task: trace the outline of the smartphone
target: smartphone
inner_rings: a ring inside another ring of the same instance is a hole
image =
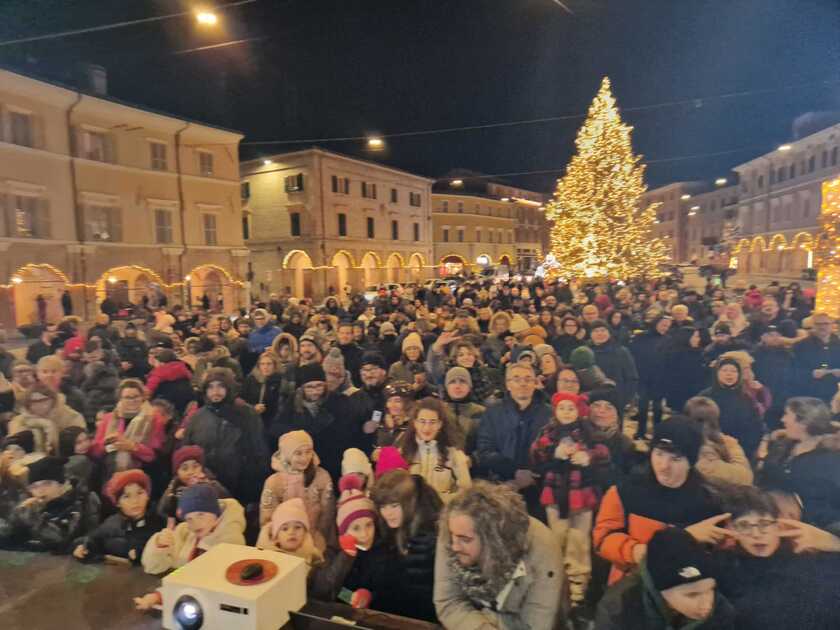
[[[375,410],[372,414],[371,420],[377,423],[381,423],[383,413],[379,410]]]

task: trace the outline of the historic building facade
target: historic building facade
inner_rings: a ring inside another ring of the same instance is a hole
[[[60,298],[66,289],[70,293],[75,314],[90,320],[107,294],[119,303],[140,302],[146,295],[153,304],[165,296],[169,304],[200,300],[205,292],[215,305],[220,299],[228,306],[246,303],[247,249],[243,247],[239,193],[238,133],[172,117],[5,70],[0,70],[0,280],[0,322],[9,327],[36,322],[38,295],[46,300],[47,319],[54,321],[62,314]]]
[[[318,297],[350,287],[353,291],[384,282],[419,282],[432,274],[431,180],[387,166],[320,149],[312,149],[270,156],[242,163],[241,171],[246,243],[251,252],[254,292],[265,298],[272,292],[287,291],[296,296]]]

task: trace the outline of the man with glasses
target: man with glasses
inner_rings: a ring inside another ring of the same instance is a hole
[[[837,385],[840,380],[840,340],[833,332],[833,320],[825,313],[818,312],[811,316],[813,327],[809,336],[793,346],[794,368],[799,387],[797,394],[818,397],[828,404],[837,392]]]
[[[506,482],[522,493],[532,514],[539,514],[539,502],[535,474],[530,470],[529,449],[543,427],[551,421],[552,410],[541,395],[536,395],[537,379],[533,367],[523,363],[515,363],[508,366],[505,378],[506,394],[503,400],[487,408],[479,424],[476,451],[477,461],[491,479]]]

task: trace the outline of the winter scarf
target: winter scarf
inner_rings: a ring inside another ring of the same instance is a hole
[[[450,570],[465,596],[471,601],[476,608],[496,610],[498,596],[513,576],[517,567],[515,566],[507,567],[502,576],[495,580],[490,580],[483,576],[481,569],[477,566],[464,567],[450,550],[448,561]]]
[[[138,413],[132,417],[126,416],[119,402],[111,415],[110,424],[106,429],[105,435],[118,432],[120,421],[124,420],[126,424],[122,437],[137,443],[144,443],[152,429],[154,418],[154,410],[149,403],[144,401]],[[134,467],[131,453],[124,451],[117,451],[115,459],[115,470],[120,471]]]

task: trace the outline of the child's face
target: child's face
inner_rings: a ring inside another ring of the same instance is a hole
[[[756,557],[770,557],[779,549],[780,539],[777,519],[769,514],[762,514],[755,512],[749,512],[740,516],[729,524],[729,529],[735,532],[736,539],[740,547],[747,553]]]
[[[64,489],[64,485],[58,481],[52,480],[41,480],[28,485],[29,494],[33,497],[43,501],[50,501],[60,496]]]
[[[75,441],[74,449],[74,453],[78,455],[85,455],[88,453],[91,443],[90,436],[85,432],[81,432],[77,437]]]
[[[282,525],[276,533],[275,541],[279,547],[285,551],[293,552],[298,550],[303,543],[307,531],[303,524],[296,522],[290,522]]]
[[[404,411],[404,404],[403,399],[399,396],[393,396],[388,398],[386,402],[387,412],[392,415],[401,415]]]
[[[375,528],[373,519],[369,517],[361,517],[354,520],[347,529],[347,533],[353,535],[360,547],[366,550],[370,548],[373,544],[375,532]]]
[[[577,406],[572,401],[566,400],[560,400],[555,407],[555,417],[560,424],[569,424],[576,421],[578,417],[578,413]]]
[[[312,461],[314,453],[313,449],[308,446],[301,446],[294,451],[290,459],[290,463],[292,470],[299,472],[305,471]]]
[[[458,351],[456,357],[456,365],[467,368],[471,368],[475,365],[476,359],[475,354],[468,348],[461,347]]]
[[[187,460],[180,465],[177,471],[178,478],[181,483],[188,486],[193,485],[204,478],[203,466],[197,460]]]
[[[118,500],[118,507],[123,514],[129,518],[136,520],[141,518],[145,515],[149,500],[149,496],[144,488],[138,484],[127,484]]]
[[[198,539],[202,539],[212,531],[219,519],[214,513],[202,512],[191,512],[185,516],[185,521],[189,529]]]
[[[162,407],[153,404],[153,408],[155,413],[159,415],[165,425],[169,425],[173,417]]]
[[[403,510],[400,503],[390,503],[380,507],[380,514],[390,529],[398,529],[402,525],[404,518]]]

